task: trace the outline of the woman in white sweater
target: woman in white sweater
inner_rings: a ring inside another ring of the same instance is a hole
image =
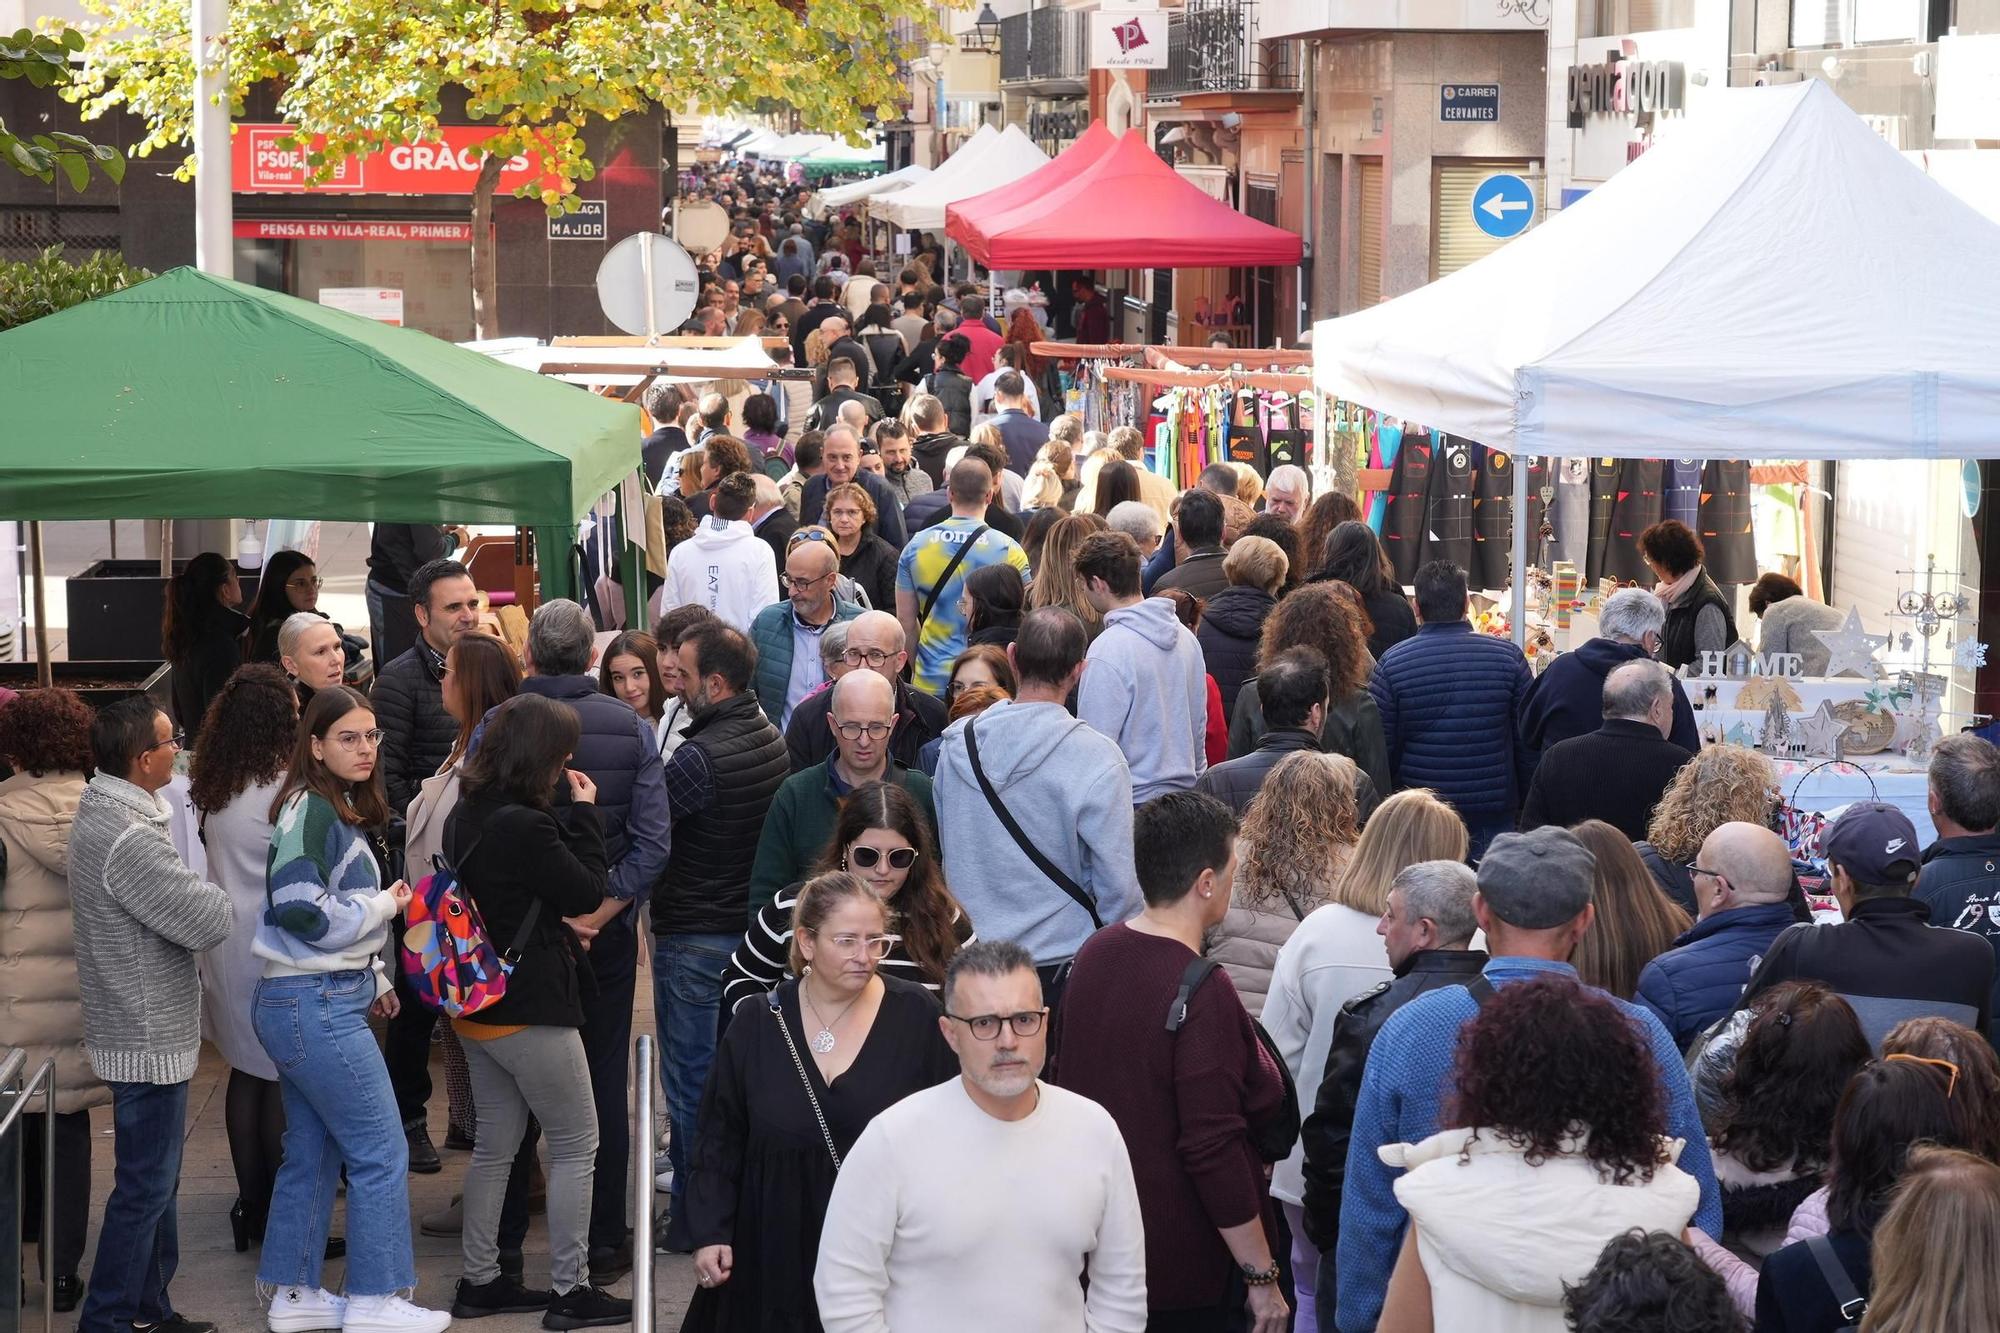
[[[1390,981],[1392,972],[1380,928],[1392,880],[1405,867],[1430,860],[1464,861],[1468,844],[1466,827],[1452,808],[1425,789],[1412,789],[1390,797],[1373,814],[1327,903],[1307,916],[1280,949],[1261,1016],[1304,1099],[1320,1085],[1337,1017],[1345,1003]],[[1290,1225],[1298,1327],[1314,1327],[1319,1252],[1307,1237],[1304,1222],[1303,1144],[1272,1170],[1270,1193],[1281,1203]]]
[[[1485,1333],[1558,1333],[1565,1329],[1564,1288],[1585,1278],[1608,1242],[1632,1229],[1678,1235],[1687,1227],[1700,1197],[1699,1182],[1674,1165],[1683,1143],[1666,1137],[1666,1097],[1645,1038],[1611,999],[1565,975],[1515,982],[1497,991],[1459,1038],[1449,1128],[1419,1143],[1381,1147],[1381,1160],[1404,1171],[1393,1188],[1411,1220],[1388,1290],[1379,1327],[1382,1333],[1477,1329]]]

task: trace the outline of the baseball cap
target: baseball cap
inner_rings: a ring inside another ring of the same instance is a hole
[[[1906,884],[1915,878],[1921,866],[1921,846],[1913,823],[1899,808],[1884,802],[1863,802],[1852,805],[1827,828],[1821,839],[1821,851],[1829,863],[1837,862],[1852,878],[1864,884],[1884,887]]]
[[[1593,900],[1595,860],[1590,850],[1569,830],[1550,825],[1522,833],[1502,834],[1493,839],[1477,869],[1478,890],[1490,909],[1503,922],[1521,929],[1550,929],[1574,919]]]

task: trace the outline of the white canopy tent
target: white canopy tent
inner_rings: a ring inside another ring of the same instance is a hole
[[[1314,328],[1315,378],[1328,393],[1506,451],[1538,456],[1807,459],[2000,458],[2000,229],[1906,161],[1818,80],[1728,92],[1605,185],[1491,256],[1413,293]],[[1526,566],[1526,467],[1516,468],[1514,566]],[[1523,631],[1523,580],[1515,579],[1515,633]]]
[[[908,188],[931,174],[929,167],[912,164],[893,172],[818,192],[808,201],[807,210],[821,217],[864,199],[872,199]]]
[[[729,146],[728,150],[731,155],[739,158],[758,154],[767,148],[780,142],[782,137],[767,128],[759,128],[749,136]]]
[[[920,183],[913,185],[871,207],[871,213],[901,229],[942,230],[947,206],[1010,183],[1046,164],[1049,159],[1018,126],[1010,125],[1002,132],[994,133],[984,124],[970,140]]]
[[[656,347],[579,344],[546,345],[532,338],[508,338],[466,342],[458,346],[484,353],[501,362],[541,374],[550,366],[586,365],[588,371],[558,371],[551,377],[588,387],[631,388],[650,380],[662,379],[678,383],[701,383],[721,379],[762,379],[777,371],[758,337],[751,336],[721,348]]]
[[[752,151],[761,159],[773,161],[792,161],[801,159],[834,143],[834,139],[829,135],[809,133],[799,133],[785,136],[777,141]]]

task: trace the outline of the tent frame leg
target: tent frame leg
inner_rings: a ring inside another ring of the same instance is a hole
[[[53,687],[53,676],[48,643],[46,594],[45,583],[46,573],[42,521],[34,520],[28,523],[28,534],[35,634],[38,685],[44,688]]]
[[[1516,647],[1524,647],[1526,639],[1528,568],[1528,540],[1527,519],[1529,511],[1531,461],[1525,456],[1516,454],[1514,458],[1511,567],[1512,601],[1510,616],[1511,637]]]

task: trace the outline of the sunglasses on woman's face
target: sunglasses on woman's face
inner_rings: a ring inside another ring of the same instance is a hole
[[[877,848],[866,846],[856,846],[849,852],[849,858],[855,866],[865,869],[873,869],[886,857],[888,865],[893,869],[906,870],[912,866],[918,855],[916,848],[906,847],[895,848],[885,852]]]

